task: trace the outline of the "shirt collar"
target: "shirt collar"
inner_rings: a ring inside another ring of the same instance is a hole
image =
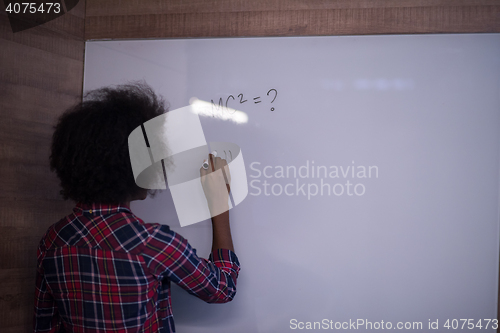
[[[76,213],[89,215],[108,215],[121,212],[131,212],[129,207],[125,205],[121,204],[113,204],[95,203],[89,204],[77,203],[76,207],[72,210]]]

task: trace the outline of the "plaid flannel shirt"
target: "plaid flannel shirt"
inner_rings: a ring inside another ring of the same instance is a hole
[[[35,299],[34,332],[175,332],[170,295],[170,280],[190,293],[209,303],[221,303],[230,301],[236,293],[236,280],[240,269],[237,256],[232,251],[221,249],[214,251],[208,260],[200,258],[186,240],[164,225],[145,223],[134,215],[126,206],[97,204],[89,205],[78,204],[73,213],[50,227],[40,243],[37,255],[38,260]]]

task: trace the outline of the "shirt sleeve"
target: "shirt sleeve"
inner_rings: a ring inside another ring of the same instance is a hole
[[[39,249],[39,263],[36,274],[35,302],[34,307],[34,317],[33,324],[34,332],[59,332],[60,324],[56,304],[49,289],[40,264],[41,251]]]
[[[167,225],[157,225],[153,230],[144,250],[143,255],[149,268],[154,275],[162,279],[168,278],[190,293],[209,303],[223,303],[231,301],[236,293],[236,281],[241,267],[235,253],[226,249],[218,249],[210,255],[209,260],[197,257],[196,252],[184,238],[171,230]]]

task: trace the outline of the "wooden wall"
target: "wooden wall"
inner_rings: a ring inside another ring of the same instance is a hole
[[[73,204],[60,199],[58,182],[55,176],[49,169],[49,147],[56,118],[69,106],[81,99],[83,76],[85,0],[81,0],[79,4],[68,13],[46,24],[13,34],[2,1],[0,17],[0,232],[0,329],[1,333],[16,332],[33,332],[32,322],[37,245],[47,227],[72,211]]]
[[[377,34],[452,33],[500,32],[500,0],[297,0],[161,0],[150,0],[146,1],[132,0],[87,0],[85,39],[133,38],[202,37],[267,36],[342,35]]]
[[[36,252],[38,241],[48,226],[69,212],[74,204],[60,200],[57,178],[50,172],[48,165],[49,147],[54,121],[65,108],[81,99],[84,55],[84,40],[97,39],[195,37],[274,36],[434,33],[471,33],[500,32],[500,1],[494,0],[212,0],[80,0],[79,4],[66,15],[38,27],[14,34],[10,29],[3,3],[0,4],[0,122],[0,330],[4,332],[31,332]]]

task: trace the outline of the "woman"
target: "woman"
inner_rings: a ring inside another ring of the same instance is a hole
[[[72,213],[50,227],[42,239],[38,251],[34,325],[34,332],[175,332],[170,299],[170,281],[174,282],[190,293],[210,303],[222,303],[232,300],[236,292],[236,281],[240,268],[237,256],[234,252],[230,230],[228,211],[212,218],[213,232],[212,252],[208,260],[200,258],[186,240],[165,225],[145,223],[130,211],[130,201],[146,199],[147,190],[139,188],[135,183],[130,163],[128,137],[131,131],[147,121],[166,112],[165,102],[143,83],[97,89],[86,94],[83,102],[67,110],[60,118],[54,132],[50,160],[51,166],[60,180],[63,197],[77,202]],[[227,165],[223,159],[210,157],[214,166],[203,174]],[[209,193],[211,183],[204,181],[205,193]]]

